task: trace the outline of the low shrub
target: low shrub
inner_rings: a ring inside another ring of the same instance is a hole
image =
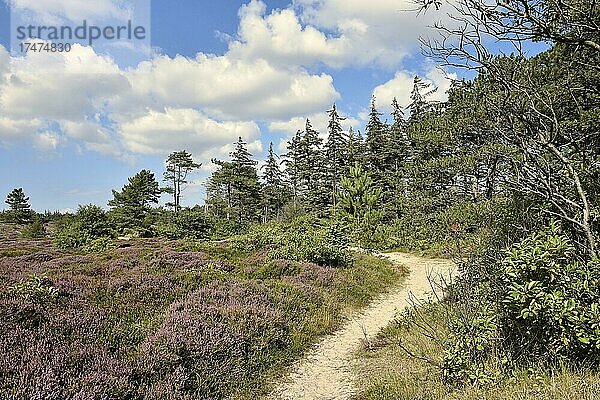
[[[58,248],[65,249],[79,248],[83,246],[87,243],[94,239],[87,233],[79,229],[78,225],[72,224],[66,224],[58,228],[56,233],[54,237],[54,242]]]
[[[101,253],[107,250],[117,248],[113,241],[111,237],[101,237],[86,241],[81,248],[83,251],[91,253]]]
[[[266,247],[275,245],[280,246],[284,244],[286,235],[286,224],[273,221],[266,224],[262,224],[252,225],[245,234],[233,236],[229,241],[232,247],[238,250],[249,252],[260,250]]]
[[[67,216],[62,219],[58,225],[54,240],[57,247],[65,249],[72,248],[79,248],[98,238],[108,237],[112,237],[113,233],[106,212],[99,207],[94,205],[80,206],[77,212],[74,216]]]
[[[208,399],[220,399],[239,389],[240,382],[248,382],[259,376],[272,364],[278,353],[288,347],[288,330],[284,316],[274,305],[267,288],[256,282],[247,281],[243,283],[229,282],[215,283],[191,293],[184,301],[172,304],[162,325],[147,341],[142,347],[141,367],[143,371],[144,391],[154,398],[177,398],[190,397]]]
[[[454,316],[450,321],[450,333],[443,364],[443,374],[449,382],[468,383],[488,383],[494,375],[487,370],[488,360],[502,361],[503,368],[507,373],[516,368],[545,366],[552,369],[562,365],[578,367],[582,365],[591,366],[600,366],[600,260],[592,260],[585,262],[578,260],[574,246],[555,223],[511,247],[496,267],[480,266],[467,270],[462,283],[464,291],[458,296]]]
[[[231,243],[236,248],[247,251],[252,251],[267,247],[272,247],[268,255],[272,259],[282,259],[301,262],[311,262],[316,264],[337,267],[347,266],[351,262],[351,258],[347,248],[347,241],[344,235],[334,222],[328,221],[324,224],[314,217],[309,215],[294,219],[291,223],[272,222],[268,224],[252,226],[246,234],[232,238]]]
[[[46,237],[46,230],[44,226],[43,222],[40,217],[36,217],[32,223],[23,228],[21,234],[23,238],[30,239],[40,239]]]
[[[560,362],[589,362],[597,365],[600,361],[600,260],[585,262],[577,261],[575,249],[568,238],[562,234],[559,227],[554,224],[549,227],[517,244],[508,253],[502,264],[503,269],[501,290],[498,296],[501,300],[499,306],[500,326],[510,348],[519,359],[536,361],[541,360],[553,363]]]
[[[379,225],[366,240],[369,246],[382,250],[399,249],[411,251],[417,251],[436,256],[465,256],[475,254],[480,254],[491,246],[495,247],[500,243],[505,246],[512,242],[514,233],[508,229],[515,224],[511,222],[521,215],[515,215],[512,200],[499,198],[492,200],[487,200],[476,203],[466,200],[443,206],[429,202],[405,209],[402,216],[385,224]]]
[[[494,349],[498,342],[498,330],[497,315],[489,309],[483,309],[475,316],[467,320],[455,317],[450,320],[450,333],[447,339],[447,344],[444,354],[442,366],[442,377],[446,383],[488,384],[494,380],[495,375],[490,372],[486,364],[490,356],[490,352]]]
[[[34,303],[41,304],[52,302],[56,300],[58,295],[58,290],[53,285],[52,281],[45,275],[32,274],[27,279],[23,280],[12,286],[8,290],[9,293],[17,297]]]
[[[364,255],[350,268],[338,269],[306,262],[261,259],[255,262],[247,262],[248,253],[232,250],[227,244],[191,243],[207,251],[177,251],[190,243],[142,239],[129,242],[130,246],[103,254],[75,254],[42,248],[16,257],[0,258],[0,273],[11,282],[19,282],[9,294],[8,288],[0,288],[0,399],[116,399],[171,398],[178,399],[259,398],[276,375],[309,348],[322,335],[329,333],[342,322],[347,308],[362,305],[398,278],[397,271],[389,263]],[[50,273],[52,281],[41,275],[31,279],[22,277],[41,270]],[[110,243],[109,239],[93,239],[89,243]],[[21,241],[18,246],[30,245]]]
[[[177,239],[207,239],[210,237],[211,227],[209,219],[203,210],[184,209],[176,213],[171,212],[163,214],[156,226],[157,235],[172,240]]]

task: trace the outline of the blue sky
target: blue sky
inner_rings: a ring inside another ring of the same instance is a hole
[[[446,74],[420,55],[418,36],[428,34],[427,26],[444,14],[420,16],[408,11],[412,4],[407,0],[313,0],[275,1],[153,0],[151,11],[151,32],[153,55],[140,65],[124,65],[95,48],[77,47],[68,55],[10,55],[10,9],[0,2],[0,196],[4,197],[12,188],[23,187],[36,210],[75,210],[78,204],[96,203],[105,207],[113,189],[120,189],[130,176],[142,169],[150,169],[160,178],[163,171],[163,161],[171,150],[188,149],[204,166],[184,194],[184,205],[202,204],[204,195],[203,181],[211,173],[211,157],[226,158],[236,137],[242,135],[257,158],[262,158],[271,141],[282,151],[286,140],[309,116],[319,130],[324,130],[326,121],[324,112],[335,102],[347,118],[346,128],[362,129],[371,97],[374,93],[383,112],[395,96],[406,105],[413,75],[418,74],[442,89],[435,95],[442,99],[449,84]],[[121,6],[124,0],[95,0],[93,9],[85,10],[80,0],[14,0],[18,6],[35,11],[41,18],[75,22],[84,14]],[[57,5],[40,9],[40,3]]]

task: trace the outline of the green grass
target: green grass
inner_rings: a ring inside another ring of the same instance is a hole
[[[407,270],[400,266],[393,266],[389,261],[372,256],[361,254],[357,254],[352,267],[339,269],[340,273],[338,275],[334,293],[332,295],[339,303],[345,304],[353,308],[358,308],[366,306],[373,298],[375,294],[379,293],[397,282],[408,274]]]
[[[353,400],[438,400],[442,399],[489,400],[574,400],[592,400],[600,398],[600,373],[592,371],[575,371],[564,368],[551,374],[545,371],[525,370],[517,371],[510,377],[499,378],[496,382],[484,387],[469,386],[463,387],[456,387],[443,382],[438,368],[423,361],[410,356],[400,347],[399,342],[415,354],[436,362],[442,360],[443,352],[441,347],[417,331],[414,327],[394,323],[387,327],[368,348],[363,348],[359,353],[355,367],[362,393]],[[427,322],[434,326],[442,338],[446,335],[442,306],[430,306],[423,314]]]

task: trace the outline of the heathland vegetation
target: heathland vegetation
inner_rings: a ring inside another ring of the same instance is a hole
[[[81,205],[75,214],[34,213],[22,188],[8,194],[0,250],[0,319],[0,398],[199,398],[250,397],[264,392],[268,382],[320,336],[335,329],[349,308],[363,306],[376,294],[401,278],[403,271],[377,258],[353,253],[349,248],[410,251],[455,258],[462,274],[438,302],[409,310],[361,353],[364,398],[497,398],[555,396],[590,398],[598,394],[598,367],[600,363],[600,265],[597,242],[600,228],[600,15],[597,4],[584,1],[454,1],[457,27],[438,27],[443,39],[425,42],[427,52],[446,65],[472,68],[476,77],[453,82],[445,102],[430,101],[434,89],[415,76],[410,105],[404,109],[394,100],[391,115],[383,117],[374,98],[364,133],[347,130],[335,104],[330,110],[327,132],[316,132],[310,122],[289,141],[286,153],[278,157],[271,146],[261,169],[241,137],[228,160],[212,160],[217,168],[208,181],[205,203],[192,207],[182,207],[181,192],[200,165],[183,149],[167,158],[161,184],[152,171],[142,170],[112,194],[107,210],[97,205]],[[547,49],[529,58],[521,50],[528,39],[547,43]],[[163,208],[157,205],[165,192],[171,200]],[[425,1],[423,7],[441,7],[441,2]],[[511,45],[511,54],[496,53],[506,46]]]

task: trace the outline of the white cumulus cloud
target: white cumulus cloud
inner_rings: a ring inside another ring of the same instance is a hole
[[[126,148],[135,153],[159,155],[163,156],[177,150],[185,149],[193,153],[199,161],[208,164],[211,158],[227,156],[232,149],[231,144],[240,137],[253,144],[256,150],[256,141],[260,136],[260,130],[254,122],[217,122],[207,117],[197,110],[189,109],[174,109],[168,108],[162,112],[150,111],[145,115],[122,124],[121,131],[122,140]]]
[[[333,85],[333,78],[326,74],[314,75],[302,70],[278,69],[263,59],[249,60],[241,60],[226,56],[211,56],[200,53],[195,59],[178,56],[174,58],[162,56],[141,64],[139,68],[128,75],[133,89],[132,97],[125,97],[123,106],[142,103],[147,107],[163,108],[167,106],[185,108],[193,108],[200,107],[215,118],[228,119],[281,119],[295,115],[312,113],[335,101],[339,96]]]
[[[411,0],[294,0],[292,7],[274,10],[267,14],[265,2],[258,0],[252,0],[240,9],[240,21],[237,40],[230,42],[230,54],[237,57],[260,57],[280,65],[301,65],[308,66],[321,63],[338,68],[349,66],[376,64],[388,67],[398,66],[404,57],[417,51],[420,45],[419,37],[431,33],[430,27],[441,16],[447,18],[447,13],[441,10],[437,13],[417,13],[415,3]]]

